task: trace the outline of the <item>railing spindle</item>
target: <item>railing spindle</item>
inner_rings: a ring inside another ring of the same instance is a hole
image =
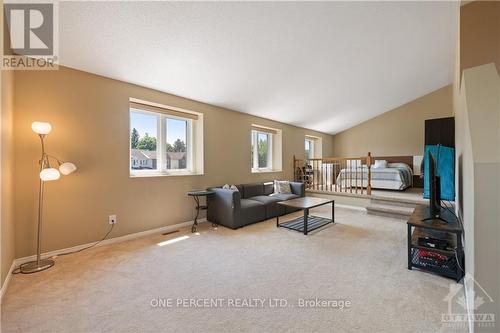
[[[367,185],[367,195],[371,195],[371,152],[368,152],[367,162],[367,166],[368,170],[367,169],[368,174]]]
[[[317,182],[316,165],[316,161],[312,160],[312,168],[314,183],[314,189],[317,190]]]
[[[364,187],[363,186],[363,182],[365,178],[364,173],[363,162],[361,162],[361,194],[363,194]]]
[[[356,158],[355,163],[355,191],[356,195],[358,191],[358,167],[357,163],[358,161]]]
[[[332,182],[332,165],[330,162],[329,167],[329,171],[328,173],[330,180],[329,190],[331,191],[332,187],[331,188]]]
[[[335,187],[335,191],[337,191],[337,174],[336,170],[337,168],[337,164],[335,164],[334,167],[334,177]]]
[[[353,160],[349,160],[349,166],[350,170],[349,175],[349,190],[351,194],[352,192],[352,174],[353,176],[352,170],[353,164]]]
[[[343,192],[343,190],[345,179],[345,171],[343,174],[341,171],[341,174],[342,178],[341,176],[340,190],[341,188],[340,192]],[[343,163],[342,169],[346,170],[347,169],[346,166],[345,161],[341,161],[343,162],[342,165]]]

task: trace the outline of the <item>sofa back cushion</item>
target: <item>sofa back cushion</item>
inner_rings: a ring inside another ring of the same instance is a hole
[[[268,182],[270,183],[264,183],[264,195],[272,195],[270,194],[274,193],[274,183],[272,182]]]
[[[242,197],[245,198],[251,198],[251,197],[264,195],[264,184],[262,183],[255,183],[253,184],[247,184],[241,185],[243,189]]]
[[[240,193],[241,198],[245,197],[244,196],[244,190],[243,185],[236,185],[236,187]]]

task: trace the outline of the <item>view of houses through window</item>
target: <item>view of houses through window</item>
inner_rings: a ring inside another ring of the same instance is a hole
[[[131,170],[154,170],[158,171],[179,170],[185,170],[188,168],[189,156],[189,140],[190,120],[159,113],[149,112],[138,110],[131,110],[130,115],[130,157],[131,161],[130,166]]]
[[[183,120],[168,118],[166,118],[166,139],[167,137],[166,146],[166,169],[187,169],[187,136],[188,124],[187,120]]]
[[[130,152],[131,164],[131,169],[136,170],[146,169],[153,170],[157,170],[157,128],[158,116],[153,114],[148,114],[140,112],[131,112],[131,129],[130,140],[131,148]]]

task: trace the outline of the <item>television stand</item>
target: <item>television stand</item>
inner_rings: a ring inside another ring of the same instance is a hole
[[[454,279],[459,282],[464,275],[464,253],[462,243],[462,228],[457,218],[450,212],[442,208],[441,219],[437,218],[429,218],[429,206],[421,205],[417,205],[413,213],[410,217],[407,223],[408,250],[408,269],[417,268],[421,270],[435,273],[442,276]],[[446,249],[419,244],[418,239],[428,237],[440,242],[446,242]],[[442,223],[444,219],[447,223]]]
[[[444,223],[448,223],[449,219],[451,221],[456,220],[456,217],[452,214],[446,209],[442,207],[439,208],[440,212],[435,216],[430,212],[431,208],[427,206],[425,206],[427,209],[427,213],[422,220],[423,222],[427,222],[432,223],[432,221],[439,220]],[[443,217],[443,216],[447,216],[448,220]],[[451,215],[451,220],[450,218]]]
[[[428,217],[421,220],[424,222],[431,222],[437,220],[441,221],[443,223],[448,223],[448,221],[444,219],[440,216],[435,216],[437,217]]]

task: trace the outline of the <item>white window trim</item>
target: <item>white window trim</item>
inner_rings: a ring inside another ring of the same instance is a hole
[[[269,134],[269,150],[268,154],[271,166],[266,168],[255,168],[255,165],[258,165],[258,151],[254,150],[253,154],[253,158],[254,164],[250,164],[251,173],[265,173],[282,172],[282,130],[268,127],[252,124],[250,134],[250,148],[254,143],[254,132],[257,133]],[[263,130],[258,130],[261,128]]]
[[[198,115],[198,119],[196,120],[165,114],[143,110],[136,108],[129,107],[129,129],[128,133],[129,139],[129,173],[131,178],[140,177],[177,176],[183,176],[204,175],[203,160],[204,160],[203,151],[203,114],[159,104],[141,101],[141,102],[168,109],[173,109]],[[131,112],[156,116],[157,120],[157,169],[153,170],[133,170],[130,156],[131,142],[130,129],[131,131],[130,116]],[[166,122],[168,118],[173,119],[187,120],[186,146],[187,150],[187,169],[174,169],[172,170],[166,169],[166,141],[165,134]],[[134,98],[129,101],[140,101]]]

